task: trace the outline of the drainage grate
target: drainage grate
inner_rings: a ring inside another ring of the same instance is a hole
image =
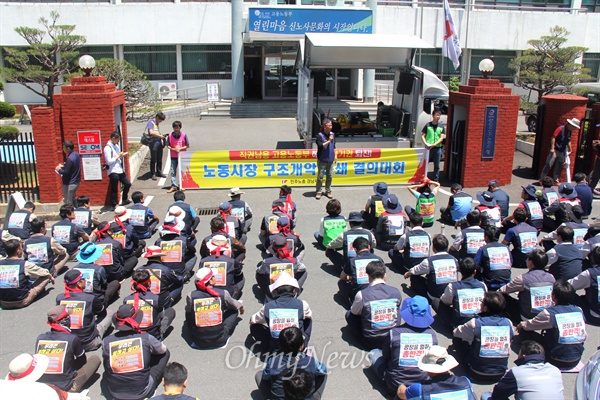
[[[197,208],[196,210],[196,214],[199,216],[206,216],[217,215],[218,213],[219,207],[208,207],[206,208]]]

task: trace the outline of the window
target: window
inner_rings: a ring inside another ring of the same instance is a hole
[[[597,81],[600,76],[600,53],[585,53],[583,56],[583,63],[585,67],[590,69],[589,75],[591,75],[593,81]]]
[[[176,45],[167,46],[124,46],[124,59],[145,73],[149,80],[173,80],[177,79],[176,68]]]
[[[442,57],[442,48],[437,48],[435,49],[424,49],[417,51],[414,62],[414,65],[427,69],[439,76],[441,80],[447,81],[452,76],[460,76],[460,66],[459,70],[455,70],[453,65],[450,59],[446,57]]]
[[[184,80],[211,79],[231,79],[231,45],[228,44],[224,45],[182,45],[182,68]]]
[[[479,70],[479,64],[483,59],[488,58],[492,59],[494,63],[494,69],[491,78],[498,79],[502,82],[507,83],[512,83],[514,71],[508,67],[510,61],[517,56],[515,51],[482,50],[473,50],[472,53],[470,76],[474,78],[482,78],[483,74]]]
[[[96,60],[104,58],[114,58],[114,50],[113,46],[85,46],[78,49],[79,57],[83,55],[88,55],[92,56]]]

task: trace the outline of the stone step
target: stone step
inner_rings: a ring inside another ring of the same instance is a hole
[[[201,116],[209,118],[295,118],[297,111],[297,102],[288,102],[254,101],[256,102],[230,103],[218,103],[215,108],[210,107],[206,110],[203,110]],[[345,114],[352,111],[357,112],[357,111],[368,112],[371,118],[374,119],[377,113],[377,105],[373,103],[347,102],[340,101],[329,101],[325,102],[320,102],[319,107],[325,113],[335,118],[340,114]]]

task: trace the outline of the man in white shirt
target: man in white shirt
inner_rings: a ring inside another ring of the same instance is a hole
[[[108,168],[108,174],[110,181],[110,206],[115,207],[119,205],[118,200],[118,185],[120,181],[123,188],[122,193],[122,200],[120,205],[124,206],[132,202],[128,199],[128,195],[131,185],[130,181],[125,173],[123,161],[128,152],[121,151],[120,145],[121,135],[118,131],[111,133],[109,141],[104,148],[104,157],[106,165]]]

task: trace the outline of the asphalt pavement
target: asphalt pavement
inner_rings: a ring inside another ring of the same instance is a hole
[[[318,229],[320,218],[324,216],[327,199],[315,200],[313,188],[294,188],[292,196],[298,207],[297,230],[307,248],[304,260],[309,274],[301,298],[309,303],[313,312],[312,353],[328,367],[330,373],[323,399],[370,399],[393,398],[385,394],[385,389],[367,368],[367,352],[357,346],[357,340],[345,330],[344,307],[338,303],[336,294],[338,273],[330,264],[324,252],[314,247],[313,232]],[[182,335],[185,301],[180,301],[175,307],[177,314],[172,331],[164,342],[171,352],[171,360],[186,365],[190,374],[186,394],[200,398],[259,399],[254,379],[255,372],[262,370],[263,362],[250,350],[248,321],[251,315],[260,309],[261,305],[253,293],[255,266],[261,261],[261,253],[256,247],[259,242],[257,237],[261,218],[270,211],[271,201],[278,196],[278,188],[246,189],[242,198],[250,204],[255,216],[252,231],[248,234],[247,255],[244,265],[246,284],[242,298],[246,309],[227,347],[223,349],[204,351],[192,349]],[[294,148],[300,147],[294,119],[212,119],[182,118],[183,130],[189,136],[192,150],[224,150]],[[45,314],[63,288],[62,275],[46,294],[26,309],[0,311],[2,334],[0,338],[0,376],[5,376],[10,359],[23,352],[33,352],[37,335],[46,331]],[[169,178],[156,181],[149,179],[147,157],[131,189],[144,191],[151,208],[162,219],[173,199],[166,191],[169,187]],[[333,196],[341,201],[344,215],[363,209],[367,199],[372,193],[372,187],[336,187],[334,178]],[[512,184],[502,188],[509,194],[514,205],[519,202],[520,186],[533,182],[530,172],[531,158],[517,152],[515,156]],[[228,189],[212,190],[186,190],[187,202],[197,208],[217,207],[219,203],[228,200]],[[588,335],[583,360],[587,360],[600,344],[599,327],[587,325]],[[400,274],[390,271],[388,275],[388,283],[401,289],[403,296],[409,295],[408,282]],[[414,203],[414,198],[405,187],[391,185],[390,191],[398,196],[403,205]],[[441,345],[448,346],[451,342],[451,333],[436,321],[434,325]],[[576,374],[563,374],[566,400],[572,398]],[[129,123],[130,141],[138,141],[145,124]],[[447,203],[450,182],[442,181],[442,190],[437,199],[438,209]],[[102,399],[99,374],[89,388],[89,394],[92,399]],[[202,238],[209,234],[209,222],[212,216],[202,216],[197,237]],[[493,386],[475,384],[474,389],[478,396]],[[121,287],[121,298],[130,293],[128,280]],[[426,230],[433,235],[440,232],[441,222]],[[445,233],[448,237],[460,233],[452,228],[446,228]],[[599,217],[600,204],[594,203],[593,217]],[[164,121],[161,131],[168,132],[172,121]],[[473,195],[484,188],[470,188],[465,191]],[[389,262],[386,252],[377,249],[377,254]],[[165,150],[164,171],[168,175],[168,158]],[[112,219],[111,213],[100,214],[100,220]],[[194,288],[191,282],[184,289],[185,296]],[[464,374],[463,365],[453,370],[457,374]],[[516,357],[513,346],[509,368]],[[492,179],[494,171],[482,171]],[[109,308],[113,310],[120,304],[119,300]],[[513,275],[522,274],[523,270],[513,270]],[[146,242],[153,243],[156,236]]]

